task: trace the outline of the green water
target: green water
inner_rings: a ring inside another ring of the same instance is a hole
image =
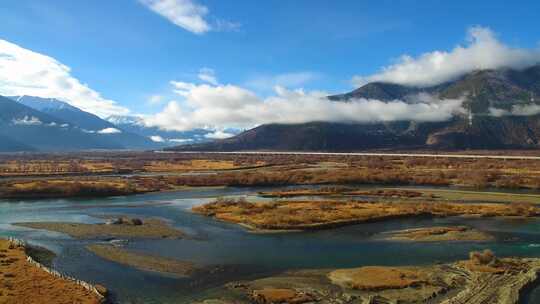
[[[540,257],[540,219],[466,219],[460,218],[399,220],[381,223],[363,224],[332,230],[305,233],[258,235],[249,233],[234,225],[219,222],[188,212],[193,205],[201,204],[220,196],[242,196],[251,195],[262,189],[244,188],[226,188],[222,189],[200,189],[179,192],[99,199],[42,200],[38,201],[0,201],[0,235],[19,237],[52,250],[59,255],[54,261],[54,267],[68,274],[90,282],[103,284],[111,289],[117,301],[121,303],[189,303],[209,290],[232,280],[255,278],[267,275],[287,269],[353,267],[365,265],[393,265],[428,264],[466,259],[469,251],[490,248],[499,256]],[[171,278],[154,273],[140,271],[101,259],[84,249],[86,245],[103,241],[97,240],[76,240],[62,234],[16,227],[10,223],[28,221],[68,221],[94,223],[103,221],[95,216],[122,215],[159,217],[168,220],[176,227],[190,234],[193,238],[178,240],[149,240],[128,242],[127,248],[181,260],[189,260],[201,265],[223,265],[223,271],[211,276],[186,279]],[[413,243],[376,241],[371,238],[373,234],[384,231],[433,225],[468,225],[494,234],[498,240],[487,243]],[[540,303],[540,290],[531,293],[530,303]]]

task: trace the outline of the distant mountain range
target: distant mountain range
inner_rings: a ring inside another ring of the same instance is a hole
[[[107,121],[102,119],[95,115],[81,110],[69,104],[56,99],[27,96],[13,96],[15,97],[8,97],[18,102],[21,104],[39,111],[50,115],[70,123],[86,130],[101,130],[109,128],[114,128],[115,126]]]
[[[413,97],[421,93],[430,94],[440,99],[450,99],[465,98],[463,106],[469,113],[458,115],[447,121],[435,122],[399,121],[374,123],[348,123],[314,122],[299,124],[272,124],[262,125],[231,138],[200,144],[185,145],[171,150],[224,151],[248,150],[315,151],[351,151],[369,149],[473,149],[540,148],[540,101],[535,97],[540,95],[540,65],[523,70],[504,69],[475,71],[450,82],[430,87],[410,87],[396,84],[377,82],[369,83],[349,93],[327,97],[334,102],[350,102],[355,99],[372,99],[384,101],[402,100],[411,103],[415,102]]]
[[[4,97],[0,96],[0,152],[29,151],[66,151],[100,149],[150,149],[163,148],[163,144],[154,142],[150,138],[123,130],[111,123],[59,100],[26,96]]]
[[[143,150],[156,149],[188,143],[200,143],[210,141],[213,130],[199,129],[184,132],[163,130],[157,127],[146,126],[142,118],[134,116],[113,116],[103,119],[57,99],[28,96],[14,96],[6,97],[0,96],[0,152],[33,151],[66,151],[89,150]]]
[[[303,151],[355,151],[369,149],[501,149],[540,148],[540,65],[523,70],[502,69],[476,71],[449,82],[429,87],[412,87],[389,83],[375,82],[367,84],[351,92],[327,97],[332,102],[351,102],[356,99],[370,99],[384,101],[401,100],[408,103],[419,102],[414,98],[423,92],[439,99],[464,99],[463,106],[467,111],[446,121],[433,122],[401,121],[370,123],[324,122],[312,122],[300,124],[270,124],[262,125],[227,139],[210,141],[215,135],[212,130],[171,131],[145,125],[143,118],[132,116],[113,116],[103,119],[59,100],[26,96],[0,97],[0,152],[29,151],[65,151],[103,149],[122,149],[139,150],[158,149],[211,151],[260,150]],[[238,134],[238,130],[226,130],[226,133]]]

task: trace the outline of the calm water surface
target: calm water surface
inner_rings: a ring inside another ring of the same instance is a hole
[[[90,282],[103,284],[112,290],[119,303],[189,303],[194,299],[200,298],[206,291],[232,280],[256,278],[291,268],[321,268],[354,267],[365,265],[391,265],[428,264],[466,259],[469,251],[490,248],[500,256],[540,257],[540,219],[466,219],[460,218],[399,220],[382,223],[363,224],[332,230],[304,233],[258,235],[249,233],[235,225],[218,222],[208,218],[193,214],[189,211],[192,206],[204,203],[221,196],[250,196],[262,189],[248,188],[218,188],[111,198],[26,201],[0,201],[0,236],[11,236],[25,239],[31,243],[49,248],[58,254],[53,266],[63,272]],[[201,265],[217,265],[224,266],[222,271],[211,276],[187,279],[167,277],[159,274],[140,271],[104,260],[85,250],[85,246],[100,240],[77,240],[63,234],[16,227],[10,223],[29,221],[67,221],[93,223],[104,221],[97,216],[124,215],[162,218],[191,235],[190,239],[174,240],[138,240],[128,243],[128,248],[176,259],[192,261]],[[376,232],[432,225],[467,225],[493,233],[498,240],[490,243],[412,243],[376,241],[370,237]],[[540,303],[540,287],[531,294],[528,303]]]

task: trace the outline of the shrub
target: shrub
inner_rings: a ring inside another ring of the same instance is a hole
[[[470,252],[469,257],[470,260],[473,264],[478,265],[489,265],[494,264],[497,260],[494,253],[489,249],[486,249],[482,252],[476,251]]]

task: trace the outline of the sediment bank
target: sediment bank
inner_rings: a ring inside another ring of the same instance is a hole
[[[138,238],[159,239],[163,238],[178,239],[186,236],[183,232],[171,226],[163,220],[157,219],[141,219],[119,218],[120,219],[111,220],[107,223],[92,224],[69,222],[28,222],[14,223],[13,225],[22,227],[52,231],[64,233],[76,238],[84,239],[91,238],[106,238],[110,237],[121,238]]]
[[[453,263],[428,266],[406,266],[402,267],[370,266],[349,269],[289,271],[279,275],[255,280],[229,283],[216,292],[214,298],[201,301],[200,303],[236,303],[240,304],[255,303],[263,304],[280,303],[342,303],[346,304],[359,303],[387,303],[478,304],[493,303],[518,304],[523,298],[524,292],[533,284],[537,282],[540,269],[540,259],[529,259],[511,258],[499,259],[485,252],[471,254],[471,260]],[[476,260],[478,256],[483,258]]]

